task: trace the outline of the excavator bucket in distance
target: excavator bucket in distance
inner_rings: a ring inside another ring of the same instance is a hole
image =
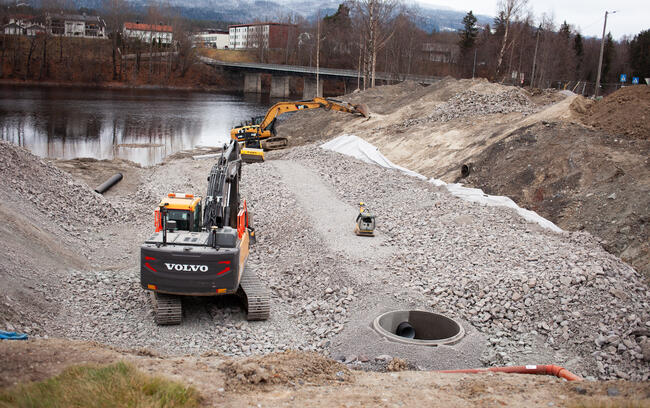
[[[361,114],[363,117],[368,118],[370,117],[370,113],[369,109],[367,105],[363,103],[359,103],[361,104],[352,105],[355,109],[357,113]]]

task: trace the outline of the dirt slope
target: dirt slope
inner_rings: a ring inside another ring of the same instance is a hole
[[[0,389],[20,382],[42,380],[59,373],[67,366],[77,364],[105,364],[121,360],[130,362],[146,372],[164,376],[196,387],[203,399],[205,406],[224,406],[238,407],[261,406],[329,407],[336,406],[361,407],[373,406],[382,407],[406,406],[457,407],[496,406],[514,407],[583,406],[643,406],[650,403],[650,384],[619,381],[568,383],[553,377],[497,374],[478,375],[460,374],[443,374],[432,372],[402,372],[384,373],[351,371],[342,365],[314,354],[297,352],[273,354],[263,357],[233,359],[217,355],[207,355],[192,357],[161,358],[147,351],[122,351],[84,342],[74,342],[54,339],[46,341],[0,342],[0,362],[4,368],[0,374]]]
[[[585,124],[602,130],[615,136],[623,136],[629,138],[635,138],[646,140],[650,137],[650,86],[641,85],[624,87],[609,95],[600,101],[592,104],[581,119]]]
[[[650,140],[617,138],[603,132],[586,129],[579,125],[563,122],[546,122],[519,129],[507,138],[494,144],[473,159],[470,177],[458,181],[482,188],[486,193],[507,195],[521,205],[535,211],[567,230],[585,230],[603,239],[603,246],[609,251],[616,254],[646,275],[650,277],[650,231],[648,227],[650,220],[650,178],[648,173],[650,164]]]
[[[354,134],[363,138],[377,146],[387,158],[396,163],[430,177],[437,177],[449,182],[454,179],[461,165],[491,144],[507,136],[510,132],[538,121],[571,116],[568,108],[573,98],[556,97],[551,99],[559,103],[547,105],[548,97],[534,97],[520,88],[506,87],[483,80],[456,80],[448,78],[439,83],[426,87],[409,82],[379,87],[343,97],[352,103],[365,103],[369,105],[371,118],[367,119],[338,112],[309,111],[296,114],[278,126],[278,133],[289,137],[291,146],[326,140],[344,133]],[[543,101],[539,105],[535,100]]]

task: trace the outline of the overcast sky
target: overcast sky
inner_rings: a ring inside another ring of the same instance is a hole
[[[617,10],[616,14],[608,16],[607,31],[611,31],[613,38],[618,39],[625,35],[634,35],[643,30],[650,29],[650,6],[648,1],[636,0],[593,0],[589,1],[583,0],[538,0],[529,2],[537,21],[544,12],[553,16],[557,26],[565,20],[580,31],[583,35],[601,37],[605,11],[612,11]],[[496,15],[497,5],[497,0],[418,0],[423,4],[444,6],[452,9],[464,11],[472,10],[474,14],[482,14],[492,16]]]

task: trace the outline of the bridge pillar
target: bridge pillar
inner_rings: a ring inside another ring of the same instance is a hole
[[[318,95],[323,96],[323,80],[321,79],[317,82],[315,78],[308,77],[304,77],[303,94],[303,99],[307,100],[312,99]],[[317,85],[318,87],[318,94],[317,91]]]
[[[285,98],[289,97],[290,93],[290,85],[289,87],[290,76],[272,76],[271,81],[270,96],[272,97]]]
[[[244,79],[244,93],[261,93],[261,73],[246,73]]]

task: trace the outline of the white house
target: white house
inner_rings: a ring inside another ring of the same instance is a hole
[[[15,22],[11,22],[3,26],[2,30],[3,34],[8,35],[22,35],[26,32],[25,31],[23,26]]]
[[[226,30],[208,30],[206,31],[197,33],[193,37],[193,43],[196,45],[200,45],[206,47],[210,47],[220,49],[224,49],[229,48],[229,32]]]
[[[143,42],[148,43],[155,41],[162,44],[171,44],[173,40],[173,30],[172,26],[166,25],[158,25],[126,22],[123,27],[123,33],[126,38],[138,39]]]
[[[236,25],[229,26],[229,48],[234,49],[238,49],[257,48],[261,46],[264,48],[285,48],[289,38],[296,36],[296,26],[292,24],[265,22],[267,23],[256,23]]]
[[[48,14],[46,17],[47,30],[49,34],[61,36],[90,38],[106,38],[105,28],[106,24],[99,16],[77,15],[66,15],[62,14]]]
[[[31,37],[35,36],[39,34],[43,34],[46,32],[46,28],[43,26],[39,24],[30,24],[25,27],[25,33],[26,35]]]

